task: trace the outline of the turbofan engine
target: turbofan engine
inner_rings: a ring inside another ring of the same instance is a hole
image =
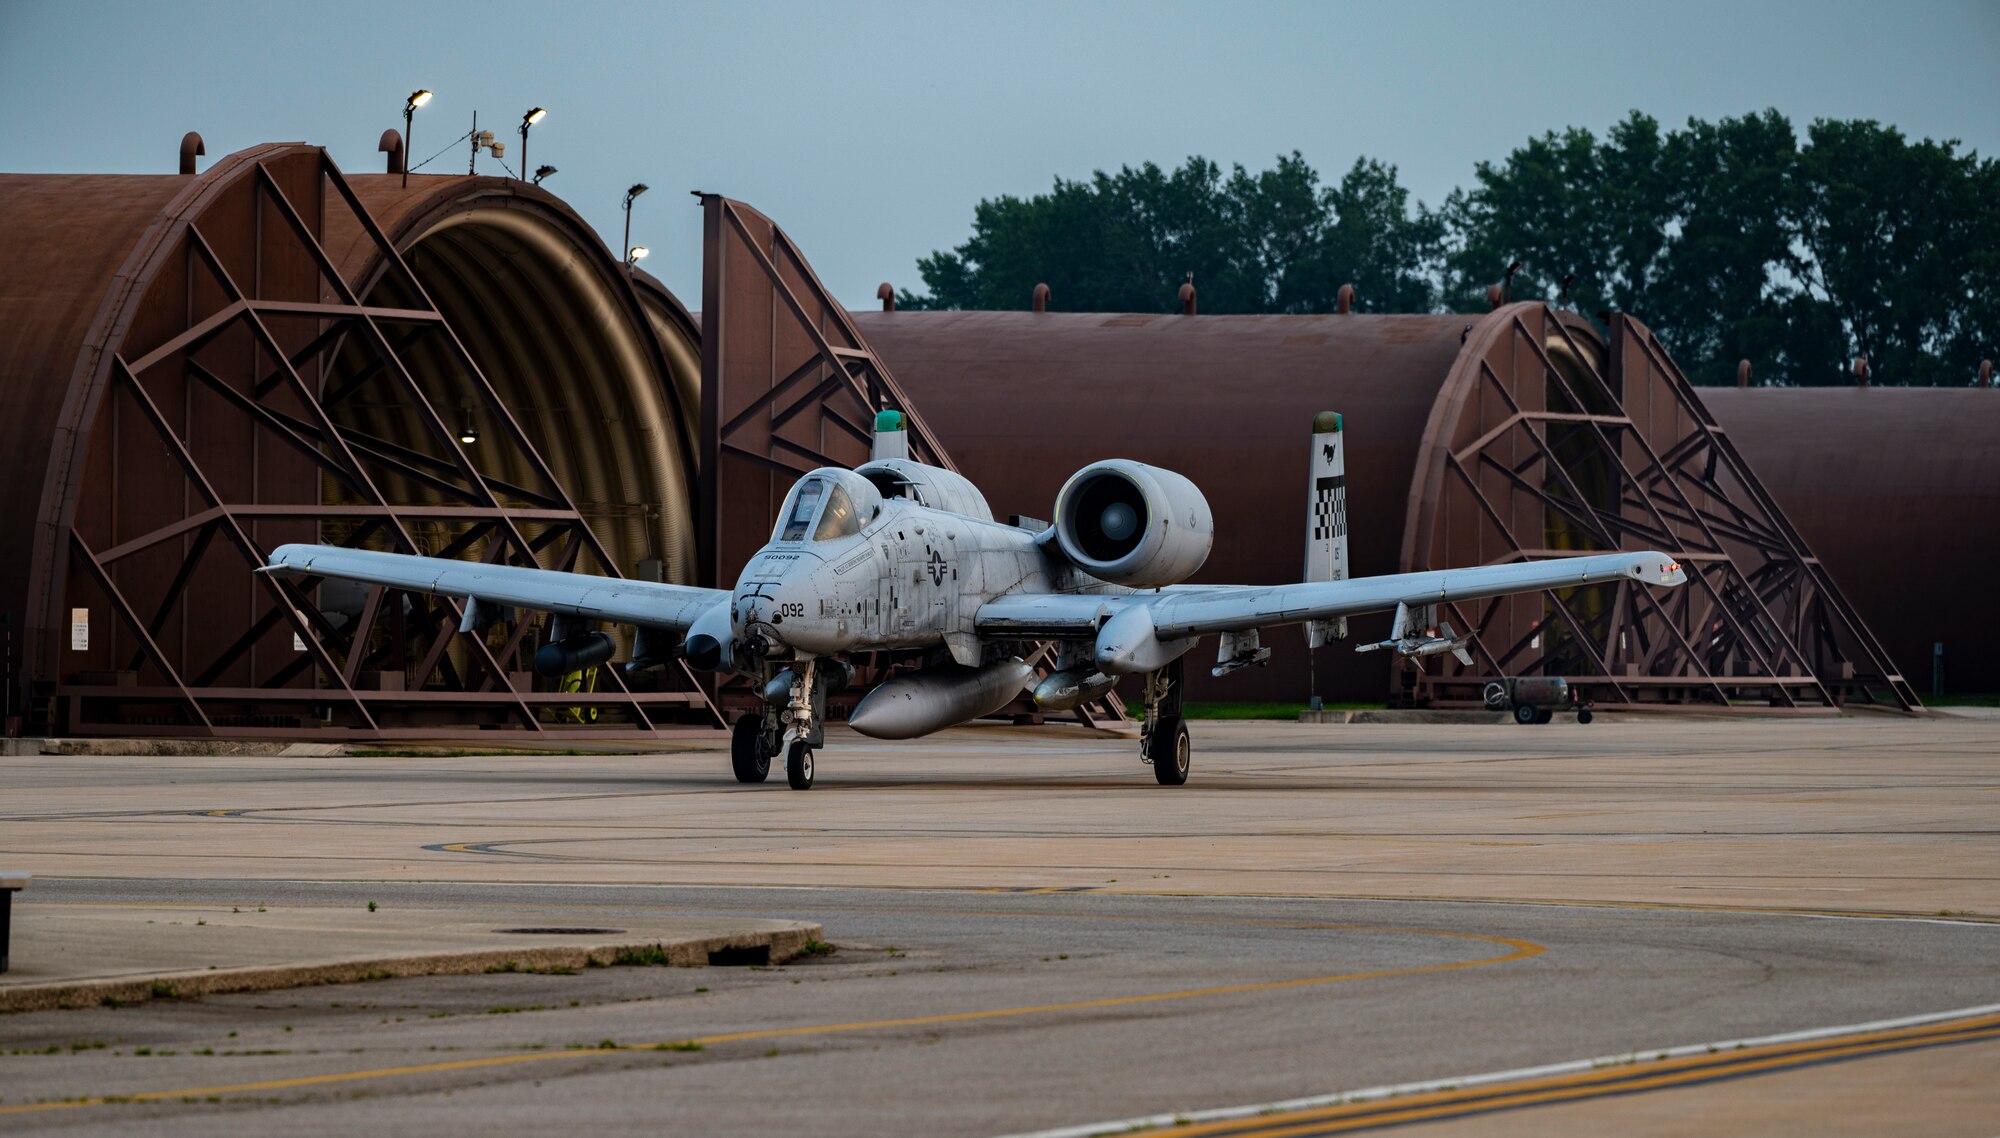
[[[1175,584],[1194,574],[1206,560],[1213,540],[1212,514],[1203,495],[1191,481],[1175,472],[1123,459],[1095,462],[1072,475],[1059,493],[1056,505],[1055,537],[1066,556],[1082,570],[1102,580],[1142,588]]]

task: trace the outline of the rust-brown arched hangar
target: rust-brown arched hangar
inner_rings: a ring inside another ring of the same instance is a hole
[[[0,607],[9,615],[8,715],[48,731],[397,737],[474,729],[654,731],[666,725],[720,723],[708,698],[679,666],[627,681],[613,668],[558,684],[534,681],[522,662],[535,626],[505,621],[478,637],[456,636],[460,608],[419,597],[279,582],[250,570],[283,541],[329,541],[682,580],[693,574],[699,333],[684,307],[655,282],[626,271],[568,205],[527,183],[497,178],[342,174],[319,147],[275,143],[235,153],[194,174],[191,136],[180,176],[0,176],[0,213],[6,220],[0,373],[0,462],[9,492],[0,508]]]
[[[1300,635],[1266,636],[1276,651],[1268,669],[1197,681],[1201,698],[1301,700],[1315,687],[1329,698],[1468,705],[1498,675],[1564,674],[1600,703],[1811,709],[1859,700],[1905,709],[1917,697],[1815,550],[1755,472],[1772,456],[1746,457],[1641,321],[1613,313],[1606,328],[1539,303],[1515,303],[1481,315],[1218,316],[1033,312],[869,312],[857,322],[973,478],[998,487],[997,511],[1045,512],[1063,478],[1086,458],[1111,452],[1185,471],[1203,487],[1217,515],[1217,546],[1200,579],[1259,582],[1293,579],[1302,562],[1309,424],[1316,409],[1341,410],[1347,435],[1347,491],[1353,573],[1369,575],[1612,549],[1655,548],[1675,553],[1690,570],[1690,585],[1666,595],[1620,585],[1504,599],[1435,614],[1460,630],[1479,629],[1471,668],[1437,656],[1422,668],[1329,646],[1309,665]],[[1969,563],[1947,558],[1926,571],[1969,586]],[[1387,616],[1355,621],[1357,641],[1386,636]],[[1776,454],[1797,441],[1759,431],[1757,443]]]
[[[1616,315],[1603,326],[1532,303],[1474,316],[1348,314],[1266,317],[1125,314],[846,312],[779,228],[743,204],[708,195],[700,321],[652,277],[628,271],[565,204],[536,186],[495,178],[344,174],[315,146],[257,146],[178,176],[0,176],[8,235],[0,289],[0,463],[12,492],[0,510],[9,713],[17,727],[68,732],[397,738],[503,731],[632,735],[721,724],[732,701],[681,669],[540,679],[527,666],[540,625],[507,618],[465,638],[456,605],[388,592],[278,582],[249,571],[274,544],[313,540],[726,584],[795,471],[864,455],[869,410],[911,410],[919,453],[956,465],[988,489],[997,513],[1044,516],[1062,479],[1086,461],[1114,453],[1184,470],[1216,506],[1219,543],[1200,579],[1260,582],[1291,577],[1302,555],[1307,423],[1318,409],[1345,414],[1355,574],[1622,547],[1675,551],[1696,579],[1668,597],[1619,588],[1556,592],[1437,614],[1479,634],[1473,667],[1429,660],[1424,671],[1331,645],[1309,663],[1297,636],[1276,633],[1271,667],[1200,684],[1203,698],[1395,700],[1465,705],[1497,674],[1562,673],[1601,703],[1814,709],[1855,702],[1914,707],[1917,641],[1962,640],[1953,688],[2000,687],[1963,630],[1998,625],[1974,565],[1992,561],[2000,489],[1979,462],[1880,458],[1844,404],[1806,417],[1837,420],[1818,441],[1784,429],[1794,398],[1864,398],[1894,408],[1905,443],[1945,413],[1983,430],[2000,400],[1933,408],[1910,392],[1730,392],[1711,410],[1640,321]],[[1973,523],[1945,546],[1921,546],[1940,510]],[[1942,493],[1951,478],[1960,497],[1927,513],[1898,504]],[[1857,510],[1874,515],[1879,544],[1844,526]],[[1826,480],[1829,440],[1854,457]],[[1895,476],[1878,492],[1864,475],[1872,462]]]

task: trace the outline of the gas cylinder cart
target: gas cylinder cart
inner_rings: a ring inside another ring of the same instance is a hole
[[[1549,723],[1557,711],[1574,712],[1579,724],[1588,724],[1593,720],[1592,702],[1586,699],[1562,677],[1508,677],[1488,683],[1483,690],[1483,702],[1492,711],[1510,711],[1516,723],[1524,725]]]

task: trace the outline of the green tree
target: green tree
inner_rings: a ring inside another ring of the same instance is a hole
[[[1445,302],[1458,311],[1484,310],[1487,286],[1500,280],[1511,262],[1524,262],[1513,280],[1511,298],[1561,301],[1566,291],[1569,304],[1586,313],[1606,308],[1641,310],[1657,277],[1671,213],[1671,178],[1657,121],[1635,111],[1599,141],[1588,129],[1571,128],[1532,139],[1500,163],[1480,162],[1474,167],[1475,187],[1453,193],[1444,206],[1455,245],[1446,261]]]
[[[1785,116],[1769,111],[1663,133],[1653,119],[1635,111],[1600,139],[1577,127],[1536,137],[1498,163],[1478,163],[1473,188],[1455,193],[1446,202],[1452,249],[1445,263],[1444,302],[1466,312],[1486,307],[1485,288],[1519,260],[1512,297],[1558,300],[1567,277],[1569,304],[1586,313],[1608,308],[1632,312],[1655,328],[1696,383],[1733,383],[1738,359],[1750,359],[1761,383],[1847,383],[1851,357],[1866,355],[1876,383],[1968,383],[1979,358],[1994,351],[2000,254],[2000,173],[1953,143],[1909,143],[1898,131],[1865,121],[1813,123],[1802,146]]]
[[[974,212],[973,236],[962,245],[918,260],[928,294],[900,293],[899,305],[906,308],[1013,309],[1027,308],[1035,283],[1049,283],[1057,307],[1074,311],[1171,311],[1179,286],[1192,272],[1203,313],[1330,312],[1342,283],[1354,283],[1365,307],[1421,311],[1433,307],[1435,266],[1443,238],[1443,221],[1418,203],[1413,210],[1392,166],[1359,160],[1335,187],[1324,187],[1304,158],[1295,152],[1256,174],[1236,165],[1226,177],[1216,164],[1196,156],[1169,173],[1152,164],[1095,174],[1086,182],[1057,179],[1048,193],[1025,199],[1008,196],[980,201]]]
[[[1815,121],[1798,161],[1793,221],[1799,253],[1793,266],[1804,295],[1832,310],[1851,353],[1867,357],[1876,382],[1914,385],[1965,384],[1976,364],[1981,339],[1991,346],[1991,270],[1996,208],[1993,164],[1957,151],[1956,141],[1909,143],[1899,131],[1871,121]],[[1986,296],[1976,296],[1982,273],[1988,283]]]
[[[1848,383],[1851,357],[1866,355],[1878,384],[1970,383],[1979,360],[2000,354],[2000,165],[1947,142],[1915,142],[1872,121],[1817,121],[1801,141],[1787,117],[1770,110],[1671,130],[1636,110],[1599,137],[1580,127],[1536,136],[1497,162],[1479,162],[1470,187],[1453,192],[1438,212],[1412,202],[1394,167],[1363,157],[1329,187],[1296,151],[1256,173],[1194,157],[1172,172],[1151,164],[1054,184],[1047,194],[980,201],[968,242],[919,260],[927,294],[901,293],[904,308],[1024,309],[1039,281],[1051,284],[1056,307],[1076,311],[1171,311],[1179,284],[1193,273],[1203,313],[1330,312],[1342,283],[1355,284],[1364,311],[1484,311],[1487,288],[1519,261],[1512,296],[1562,303],[1581,312],[1630,311],[1655,328],[1696,383],[1733,383],[1738,359],[1751,359],[1759,383]]]
[[[1676,231],[1667,243],[1659,277],[1638,314],[1672,346],[1677,360],[1695,383],[1734,383],[1737,361],[1748,358],[1758,379],[1821,372],[1841,354],[1837,344],[1826,338],[1826,314],[1813,311],[1786,278],[1794,257],[1791,217],[1797,142],[1789,121],[1774,110],[1709,124],[1695,119],[1669,137],[1663,157]]]

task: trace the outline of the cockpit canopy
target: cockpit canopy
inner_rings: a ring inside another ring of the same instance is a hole
[[[794,487],[781,509],[771,538],[772,542],[818,542],[834,540],[858,534],[866,523],[874,518],[881,508],[881,494],[868,480],[840,468],[821,468],[810,473]]]

